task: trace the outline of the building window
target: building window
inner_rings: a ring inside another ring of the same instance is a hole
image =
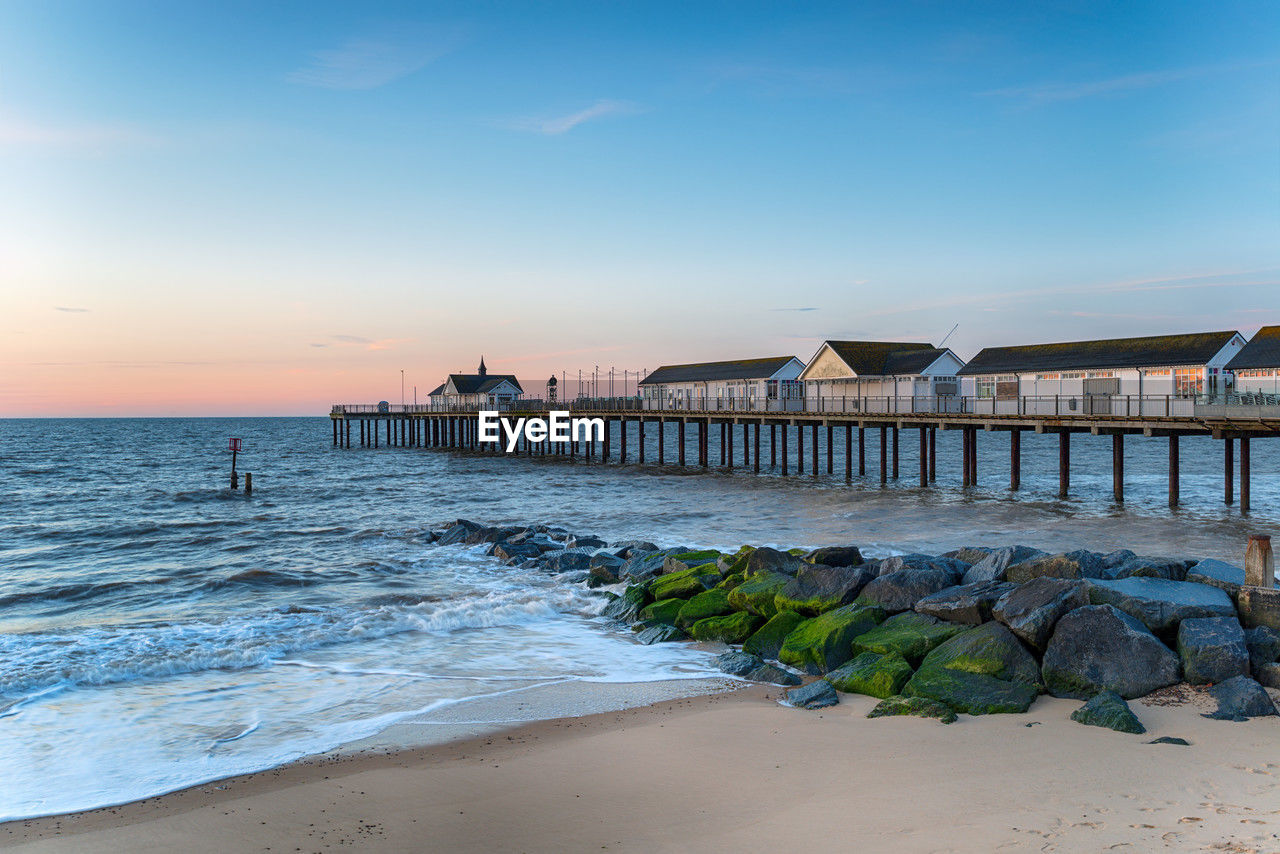
[[[1180,397],[1193,397],[1203,392],[1203,384],[1202,373],[1199,368],[1176,368],[1174,372],[1174,382],[1175,394]]]
[[[979,377],[976,383],[976,394],[978,398],[992,398],[995,396],[996,384],[996,379],[993,377]]]

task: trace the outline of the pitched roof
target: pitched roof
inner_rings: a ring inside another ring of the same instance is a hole
[[[1184,365],[1203,365],[1209,361],[1239,333],[1233,331],[1211,332],[1074,342],[1064,342],[983,349],[959,371],[959,375],[968,375],[1105,368],[1158,367]]]
[[[1280,324],[1261,328],[1225,367],[1230,370],[1257,368],[1271,368],[1280,367]]]
[[[889,376],[918,373],[947,351],[938,349],[927,343],[904,342],[846,341],[827,340],[823,343],[829,347],[859,376]]]
[[[523,394],[523,389],[514,375],[478,374],[449,374],[447,381],[431,393],[431,395],[443,394],[448,382],[452,382],[455,389],[459,394],[478,394],[487,392],[504,382],[509,382]]]
[[[640,381],[640,385],[687,382],[697,382],[721,380],[758,379],[770,377],[796,357],[792,356],[778,356],[773,357],[663,366],[658,368]]]

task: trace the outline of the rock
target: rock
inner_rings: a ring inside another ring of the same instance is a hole
[[[833,686],[824,680],[819,679],[802,687],[786,692],[786,702],[792,706],[811,710],[824,708],[836,705],[839,701],[837,694]]]
[[[459,519],[442,533],[435,543],[439,545],[449,545],[462,544],[473,534],[481,530],[483,526],[468,520]]]
[[[888,716],[912,716],[938,718],[944,725],[957,721],[957,716],[947,705],[922,697],[910,697],[894,696],[882,700],[866,717],[873,718]]]
[[[1091,552],[1081,550],[1063,554],[1033,556],[1018,563],[1011,564],[1006,571],[1006,580],[1020,584],[1039,577],[1047,577],[1073,579],[1100,577],[1103,569],[1101,559]]]
[[[1247,718],[1276,715],[1276,708],[1265,688],[1256,681],[1241,674],[1209,688],[1209,693],[1218,701],[1218,710],[1203,717],[1221,720],[1243,721]]]
[[[1230,597],[1223,591],[1206,585],[1155,578],[1131,577],[1113,581],[1093,580],[1089,581],[1089,598],[1093,605],[1110,604],[1139,620],[1153,632],[1172,638],[1181,620],[1198,617],[1235,616],[1236,608]]]
[[[735,553],[731,555],[722,555],[717,560],[717,567],[722,576],[737,575],[745,576],[750,555],[754,549],[744,545]]]
[[[584,551],[561,550],[547,555],[543,561],[543,566],[546,571],[555,574],[573,571],[585,571],[589,569],[591,555]]]
[[[1190,746],[1190,742],[1182,738],[1164,736],[1166,737],[1160,737],[1146,743],[1149,744],[1164,744],[1184,746]]]
[[[654,552],[659,550],[658,546],[647,541],[635,540],[623,540],[611,544],[610,548],[615,549],[619,556],[625,559],[629,559],[643,553]]]
[[[988,547],[972,546],[966,546],[944,553],[941,557],[955,559],[966,564],[970,567],[989,556],[994,550]]]
[[[1039,672],[1035,661],[1008,629],[999,623],[989,622],[975,628],[966,630],[940,645],[926,656],[920,667],[902,691],[905,695],[924,697],[943,703],[956,712],[980,714],[1025,712],[1039,693]]]
[[[1272,588],[1241,586],[1237,598],[1238,610],[1242,624],[1247,628],[1265,626],[1280,631],[1280,588]]]
[[[615,571],[615,573],[620,572],[627,562],[621,557],[609,551],[599,551],[590,556],[588,564],[589,568],[604,567],[608,567]]]
[[[685,604],[685,600],[677,598],[666,598],[652,603],[641,609],[638,615],[640,620],[648,622],[655,622],[670,625],[676,625],[676,619],[680,611]]]
[[[1219,588],[1225,592],[1234,599],[1243,585],[1245,576],[1244,569],[1215,559],[1206,559],[1195,564],[1187,570],[1185,581],[1203,584]]]
[[[836,567],[817,565],[804,567],[776,593],[774,605],[777,611],[792,610],[802,614],[813,616],[853,602],[860,592],[875,576],[873,571],[864,567]]]
[[[744,582],[729,591],[729,600],[734,608],[767,618],[772,617],[778,610],[775,603],[777,594],[791,581],[791,576],[777,573],[760,573],[753,575],[749,575]]]
[[[1118,567],[1136,557],[1135,553],[1128,549],[1119,549],[1105,555],[1101,558],[1101,562],[1104,569],[1110,569]]]
[[[913,666],[917,666],[927,654],[944,642],[967,630],[963,625],[943,622],[932,616],[911,612],[904,612],[888,618],[878,626],[855,638],[852,643],[852,651],[855,655],[864,652],[899,655]],[[889,693],[899,693],[895,690]]]
[[[730,614],[734,610],[728,599],[728,592],[720,589],[710,589],[696,595],[683,604],[676,616],[674,624],[681,628],[688,629],[695,623],[703,619]]]
[[[1280,660],[1280,631],[1263,626],[1258,626],[1245,631],[1245,640],[1249,653],[1251,669],[1256,672],[1266,665]]]
[[[717,666],[723,672],[749,680],[781,685],[798,685],[802,682],[798,676],[766,663],[757,656],[739,652],[728,652],[717,657]]]
[[[644,586],[640,585],[630,585],[622,595],[614,599],[601,612],[602,616],[627,622],[635,621],[638,617],[640,610],[652,600]]]
[[[679,641],[688,638],[685,632],[678,628],[668,625],[657,625],[645,629],[636,636],[638,642],[645,645],[651,645],[655,643]]]
[[[943,668],[921,668],[904,687],[904,695],[932,699],[957,712],[972,714],[1024,713],[1040,693],[1035,686],[1019,682],[1010,682],[979,673]]]
[[[1090,603],[1085,582],[1044,576],[1013,587],[996,604],[992,611],[993,618],[1009,628],[1016,636],[1037,649],[1043,650],[1048,642],[1055,624],[1065,613]]]
[[[873,628],[885,619],[885,612],[878,608],[847,605],[801,623],[785,639],[778,656],[782,662],[810,673],[820,674],[831,671],[852,657],[851,644],[853,639]]]
[[[521,544],[513,545],[509,543],[498,543],[493,546],[492,555],[503,561],[540,556],[541,550],[534,544]]]
[[[1185,681],[1194,684],[1206,684],[1222,682],[1234,676],[1248,675],[1250,660],[1244,632],[1236,618],[1232,617],[1193,618],[1182,621],[1178,629],[1177,649],[1181,662]]]
[[[1112,691],[1103,691],[1090,699],[1080,708],[1071,714],[1072,720],[1086,725],[1103,727],[1124,733],[1141,734],[1147,731],[1134,714],[1124,699],[1118,694]]]
[[[743,651],[754,654],[766,659],[777,659],[785,638],[807,619],[793,611],[779,611],[749,638],[743,644]]]
[[[682,548],[643,553],[629,557],[626,562],[621,573],[622,577],[640,581],[649,579],[661,572],[667,556],[678,551],[686,551]]]
[[[978,627],[967,629],[936,647],[922,662],[921,669],[928,667],[952,669],[988,675],[1001,680],[1028,684],[1037,687],[1041,684],[1040,669],[1035,659],[1006,627],[996,622],[988,622]]]
[[[941,591],[954,585],[957,576],[949,571],[930,569],[912,569],[908,568],[881,575],[866,585],[856,599],[857,603],[881,608],[890,614],[911,610],[921,598]]]
[[[711,563],[712,569],[720,556],[719,552],[712,550],[697,550],[680,552],[667,555],[663,564],[663,574],[670,574],[683,572],[696,567],[701,567]],[[719,570],[715,568],[715,573],[719,576]]]
[[[765,547],[755,549],[748,557],[745,570],[748,578],[763,574],[778,574],[794,577],[805,564],[797,556]]]
[[[1280,689],[1280,663],[1271,662],[1263,664],[1253,669],[1253,676],[1265,687]]]
[[[937,593],[923,597],[916,602],[914,610],[950,622],[976,626],[992,619],[992,609],[1001,596],[1016,587],[1011,583],[1000,581],[980,581],[947,588]]]
[[[809,563],[823,565],[830,567],[853,567],[862,565],[864,561],[858,547],[851,545],[845,546],[834,546],[818,548],[807,553],[801,560]]]
[[[965,572],[962,580],[965,585],[986,581],[1005,581],[1007,568],[1011,565],[1025,561],[1033,557],[1046,554],[1037,549],[1025,546],[1013,546],[994,550],[985,557],[975,563]]]
[[[690,629],[690,633],[697,641],[719,641],[732,644],[742,643],[755,632],[764,621],[761,617],[743,612],[736,612],[728,615],[707,618],[694,623]]]
[[[608,545],[606,541],[597,537],[591,536],[571,536],[566,542],[567,548],[574,548],[595,549],[604,548]]]
[[[678,598],[687,599],[707,589],[709,585],[719,581],[719,576],[713,570],[709,572],[700,565],[682,571],[658,576],[648,583],[649,591],[653,599]]]
[[[1181,581],[1185,580],[1188,568],[1194,561],[1182,559],[1142,556],[1135,556],[1115,567],[1104,567],[1102,574],[1103,579],[1113,580],[1130,577],[1150,577]]]
[[[617,584],[621,581],[617,573],[617,568],[606,565],[596,565],[589,568],[588,586],[592,588]]]
[[[1126,699],[1138,697],[1179,681],[1179,665],[1177,656],[1157,639],[1140,621],[1111,605],[1090,605],[1071,611],[1060,619],[1047,646],[1041,671],[1047,690],[1056,696],[1087,699],[1104,690],[1112,690]]]
[[[912,676],[913,670],[906,660],[895,653],[883,654],[864,652],[829,673],[825,677],[837,690],[847,693],[859,693],[883,699],[900,693],[903,687]]]
[[[952,584],[958,583],[965,572],[970,566],[966,563],[949,557],[937,557],[918,553],[914,554],[892,556],[882,561],[878,568],[878,574],[882,576],[908,569],[937,571],[949,573],[954,576]]]

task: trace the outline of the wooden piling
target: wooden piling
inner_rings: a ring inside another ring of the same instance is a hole
[[[1064,499],[1068,496],[1070,476],[1070,431],[1062,430],[1059,434],[1059,488],[1058,497]]]
[[[770,465],[771,469],[776,468],[777,464],[776,424],[770,423],[770,446],[771,458]]]
[[[742,424],[742,463],[744,467],[750,464],[750,432],[749,425],[745,420]]]
[[[1177,434],[1172,434],[1168,438],[1169,444],[1168,493],[1168,502],[1170,507],[1175,507],[1179,504],[1180,496],[1180,485],[1179,438]]]
[[[852,443],[853,427],[850,423],[845,430],[845,463],[846,481],[852,481],[852,464],[853,460],[852,453]]]
[[[833,473],[833,428],[829,423],[826,428],[827,474],[830,475]]]
[[[969,443],[970,445],[970,437],[968,427],[962,427],[961,431],[962,449],[962,488],[968,488],[971,484],[971,476],[970,469],[971,461]]]
[[[1021,430],[1015,429],[1010,432],[1010,490],[1017,492],[1020,488],[1020,474],[1021,454],[1020,450],[1021,440]]]
[[[888,476],[888,464],[887,460],[888,452],[888,447],[887,426],[880,426],[880,454],[880,482],[882,485],[887,484]]]
[[[812,474],[816,477],[819,473],[819,425],[815,421],[812,425]]]
[[[1118,432],[1112,435],[1113,492],[1113,497],[1116,503],[1124,503],[1124,435]]]
[[[1274,561],[1270,535],[1258,534],[1252,534],[1249,538],[1245,559],[1245,585],[1251,587],[1275,588],[1276,584]]]
[[[760,457],[761,429],[761,422],[755,423],[754,438],[753,461],[754,467],[754,472],[759,473],[761,468]]]
[[[1234,454],[1234,442],[1232,438],[1228,437],[1224,439],[1224,502],[1227,506],[1233,504],[1234,498],[1233,494],[1234,482],[1234,462],[1233,458]]]
[[[253,490],[252,481],[252,472],[245,472],[244,479],[244,491],[246,496],[251,495]]]
[[[800,475],[804,473],[804,425],[801,423],[796,425],[797,459],[797,471]]]
[[[928,475],[930,483],[936,481],[936,441],[937,427],[929,427],[928,450],[929,457],[928,470]]]
[[[625,416],[619,419],[620,435],[619,462],[624,465],[627,460],[627,422]]]
[[[721,428],[722,450],[721,448],[722,463],[726,464],[729,468],[733,468],[734,454],[734,446],[732,424],[727,422],[722,422]]]
[[[892,436],[892,478],[896,481],[899,477],[899,428],[895,426],[891,428]]]
[[[683,468],[686,464],[686,419],[682,417],[678,422],[677,438],[678,450],[678,464]]]
[[[865,432],[865,428],[861,425],[857,428],[858,432],[858,473],[859,477],[865,477],[866,473]]]
[[[1248,514],[1250,510],[1250,441],[1249,437],[1241,436],[1239,442],[1240,494],[1240,510],[1242,514]]]
[[[928,440],[927,436],[928,428],[920,426],[919,431],[918,453],[919,451],[919,466],[920,484],[921,488],[927,488],[928,484]]]
[[[784,476],[788,474],[788,469],[789,457],[787,445],[788,441],[788,425],[784,423],[781,425],[781,447],[782,473]]]
[[[642,415],[637,422],[638,427],[637,431],[638,461],[642,465],[645,461],[645,420]]]
[[[659,465],[663,465],[665,461],[664,441],[665,439],[665,419],[659,418],[657,423],[658,429],[658,461]]]

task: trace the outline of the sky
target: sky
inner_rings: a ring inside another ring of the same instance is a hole
[[[81,2],[8,0],[0,5],[0,416],[325,414],[334,402],[400,401],[402,370],[409,398],[478,363],[523,377],[788,353],[807,359],[825,337],[941,342],[966,359],[985,346],[1261,326],[1280,322],[1280,3],[713,3]]]

